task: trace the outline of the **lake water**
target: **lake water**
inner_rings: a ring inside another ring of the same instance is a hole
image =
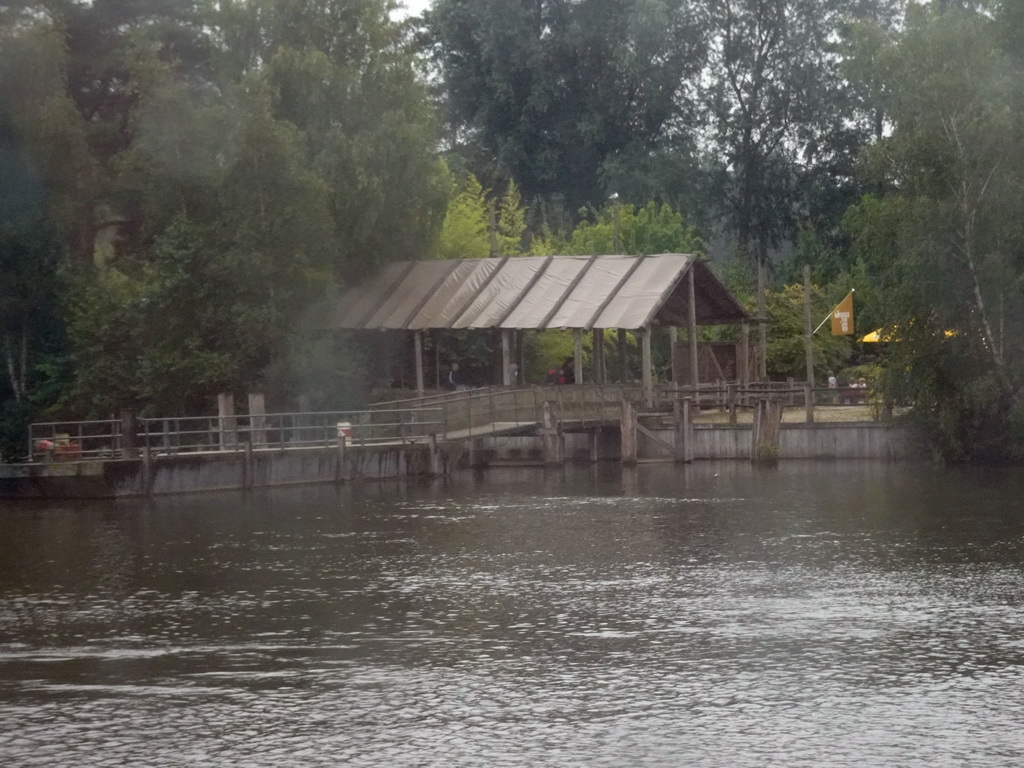
[[[616,465],[555,470],[494,470],[438,482],[301,488],[103,503],[33,505],[0,503],[0,764],[7,766],[760,766],[1020,766],[1024,754],[1024,472],[952,470],[879,463],[784,463],[774,470],[736,464],[650,465],[625,473]]]

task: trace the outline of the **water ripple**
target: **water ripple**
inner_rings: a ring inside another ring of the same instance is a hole
[[[1022,623],[1024,525],[1016,476],[959,477],[866,462],[853,467],[791,464],[770,473],[750,467],[645,467],[638,476],[639,495],[626,495],[616,472],[516,472],[358,496],[348,490],[308,489],[0,516],[0,759],[12,766],[571,766],[1017,766],[1024,758],[1024,633]]]

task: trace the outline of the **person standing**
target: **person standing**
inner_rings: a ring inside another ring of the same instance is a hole
[[[448,384],[452,390],[458,391],[468,389],[462,376],[457,362],[453,362],[451,365],[448,377]]]

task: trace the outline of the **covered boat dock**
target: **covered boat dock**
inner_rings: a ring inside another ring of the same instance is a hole
[[[423,336],[426,331],[500,329],[502,345],[502,384],[513,385],[513,349],[516,333],[523,331],[572,330],[576,362],[582,360],[583,333],[593,333],[593,356],[590,382],[601,384],[607,381],[603,339],[605,330],[617,330],[620,347],[624,351],[627,330],[641,333],[643,390],[650,392],[653,386],[651,340],[653,327],[688,328],[690,384],[698,385],[698,325],[741,324],[742,330],[737,377],[743,384],[749,382],[749,315],[707,265],[692,254],[662,254],[643,256],[609,255],[581,256],[530,256],[391,263],[366,282],[352,286],[339,298],[326,327],[339,330],[403,331],[414,335],[417,391],[424,393]],[[584,366],[574,366],[575,383],[585,383]]]

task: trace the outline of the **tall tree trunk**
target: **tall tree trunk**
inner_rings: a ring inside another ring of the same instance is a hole
[[[959,186],[952,189],[956,205],[962,218],[962,226],[955,229],[956,235],[953,245],[963,259],[970,274],[974,305],[980,319],[986,348],[992,360],[998,380],[1006,393],[1012,397],[1016,394],[1014,385],[1009,376],[1002,352],[1002,347],[994,331],[989,309],[983,294],[974,244],[977,215],[985,201],[989,187],[1000,165],[1000,160],[994,163],[983,180],[973,184],[969,175],[978,165],[977,161],[968,151],[959,127],[957,116],[943,120],[943,128],[947,139],[957,154],[960,167]]]
[[[27,369],[27,343],[28,339],[27,329],[23,326],[21,330],[21,337],[19,349],[15,350],[15,343],[10,332],[3,335],[5,360],[11,389],[16,402],[20,402],[25,398],[27,391],[26,373]]]

